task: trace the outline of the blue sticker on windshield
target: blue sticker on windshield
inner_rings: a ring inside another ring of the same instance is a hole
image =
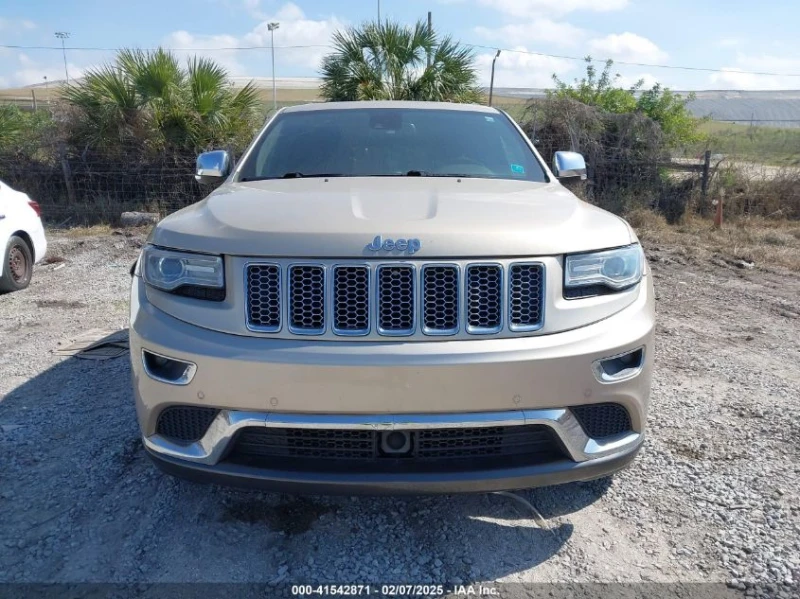
[[[520,174],[524,174],[525,170],[523,166],[521,165],[516,164],[512,164],[510,165],[512,173]]]

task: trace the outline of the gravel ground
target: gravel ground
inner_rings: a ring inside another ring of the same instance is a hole
[[[722,582],[749,595],[797,596],[800,568],[800,278],[787,272],[733,267],[719,259],[697,264],[672,247],[648,247],[656,282],[659,315],[656,371],[646,447],[631,467],[609,480],[520,492],[545,517],[540,528],[531,511],[511,496],[488,495],[399,498],[297,497],[239,491],[184,482],[160,474],[146,458],[137,433],[127,359],[94,362],[55,356],[51,350],[88,329],[126,327],[129,267],[144,239],[142,234],[79,236],[51,233],[51,254],[65,257],[65,262],[38,266],[30,289],[0,298],[0,581],[11,582],[388,582],[615,582]]]

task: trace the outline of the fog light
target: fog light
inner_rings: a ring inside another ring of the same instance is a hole
[[[409,432],[403,431],[390,431],[381,433],[381,450],[384,454],[393,455],[398,455],[409,454],[411,450],[411,436]]]
[[[619,382],[633,378],[640,373],[644,365],[644,346],[643,347],[596,361],[593,364],[593,370],[596,377],[600,382],[606,383]]]
[[[142,349],[142,360],[145,372],[151,378],[160,382],[177,385],[186,385],[190,383],[197,369],[196,365],[190,362],[179,360]]]

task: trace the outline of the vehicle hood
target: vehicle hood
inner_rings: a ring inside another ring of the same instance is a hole
[[[362,178],[294,179],[225,184],[204,200],[166,217],[151,233],[150,242],[160,246],[218,254],[267,257],[310,257],[327,258],[380,257],[410,258],[410,251],[372,251],[366,248],[379,234],[383,240],[418,239],[420,248],[412,258],[465,257],[500,257],[552,255],[593,250],[628,244],[635,240],[624,220],[580,200],[559,184],[504,180],[413,177],[366,177]]]

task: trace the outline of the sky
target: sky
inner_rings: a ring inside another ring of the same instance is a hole
[[[33,46],[58,46],[55,31],[67,31],[67,68],[72,78],[113,59],[114,47],[169,47],[181,55],[204,54],[222,63],[233,77],[272,77],[269,49],[229,49],[247,46],[270,46],[267,22],[281,23],[275,35],[277,77],[314,77],[334,31],[376,18],[380,3],[381,17],[411,24],[431,11],[436,32],[474,46],[480,83],[487,86],[495,47],[503,50],[496,63],[495,87],[551,87],[553,73],[568,83],[586,71],[580,57],[611,58],[624,86],[643,78],[648,85],[657,82],[676,90],[730,89],[800,89],[800,3],[796,0],[704,0],[313,0],[140,0],[133,2],[109,0],[0,0],[0,89],[65,79],[65,68],[61,50],[29,48]],[[619,62],[713,69],[720,72],[710,72],[628,65]],[[756,76],[752,71],[776,73]]]

